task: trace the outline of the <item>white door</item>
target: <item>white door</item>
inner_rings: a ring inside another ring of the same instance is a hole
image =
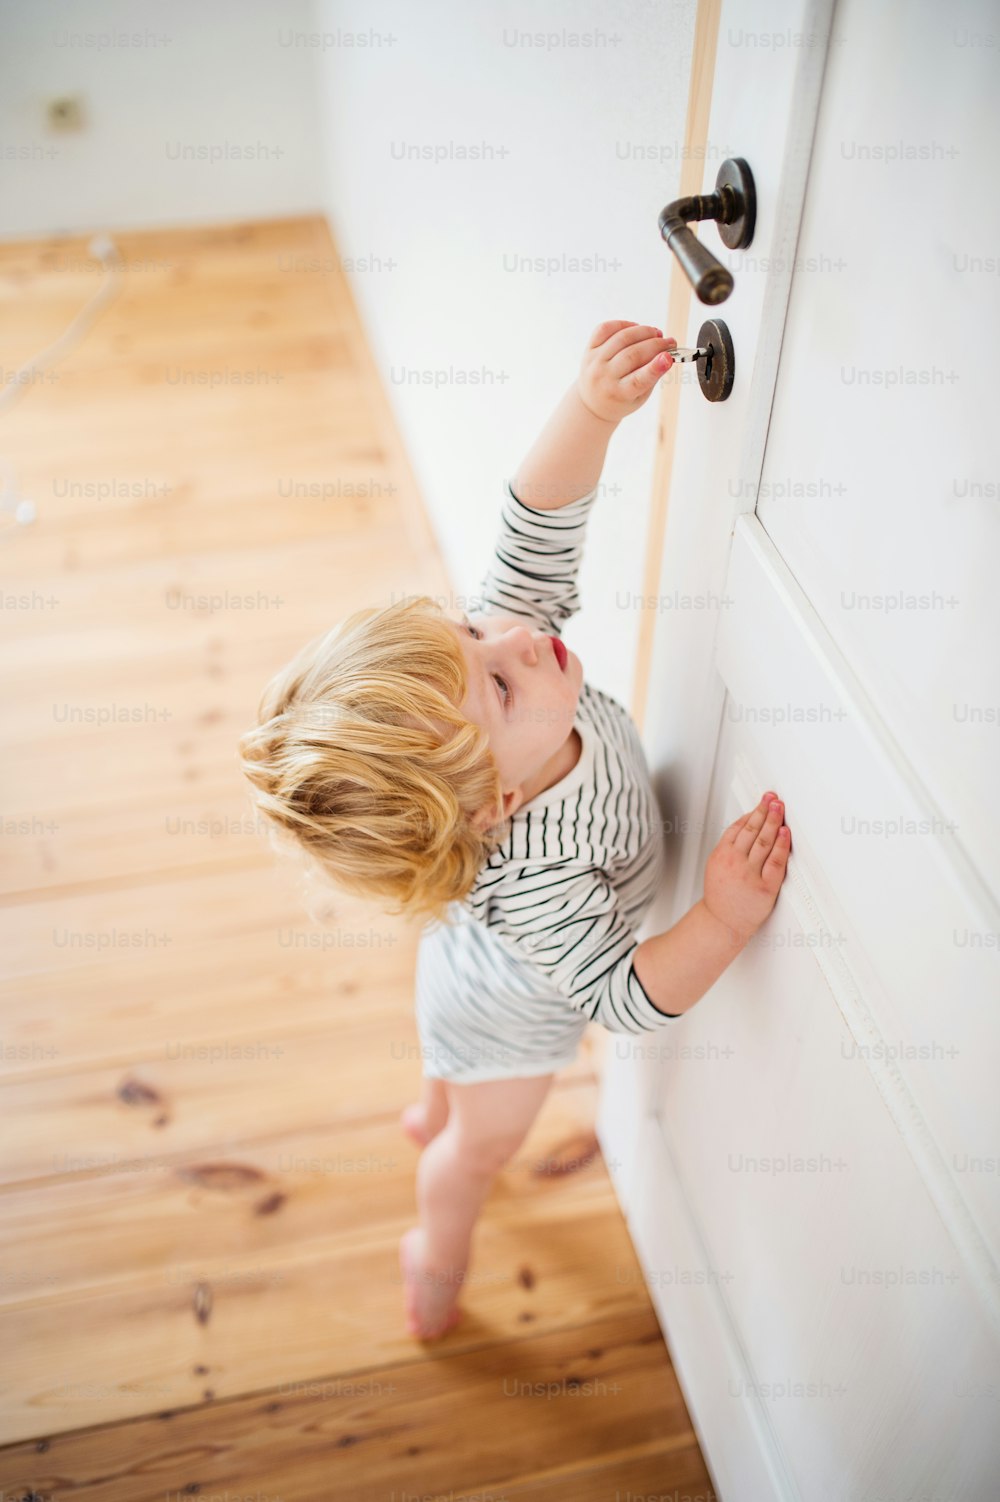
[[[653,656],[647,741],[661,785],[676,880],[641,932],[665,929],[698,897],[705,858],[725,825],[772,787],[785,799],[794,842],[788,877],[768,925],[682,1024],[607,1048],[600,1133],[707,1458],[725,1502],[801,1498],[805,1502],[975,1502],[996,1496],[1000,1466],[1000,1087],[1000,755],[1000,483],[995,342],[1000,331],[1000,207],[994,187],[1000,126],[1000,19],[987,0],[842,0],[832,5],[723,0],[703,191],[711,191],[721,155],[746,156],[758,184],[758,228],[748,251],[727,252],[711,224],[699,236],[734,273],[734,294],[714,311],[693,303],[688,344],[706,315],[724,318],[735,342],[737,382],[726,404],[707,404],[686,369],[663,570],[663,600],[708,593],[712,609],[663,611]]]

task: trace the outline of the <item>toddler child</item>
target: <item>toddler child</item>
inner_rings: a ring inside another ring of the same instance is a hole
[[[242,763],[261,813],[345,889],[425,920],[418,951],[415,1010],[424,1074],[423,1099],[403,1112],[402,1127],[423,1148],[416,1173],[420,1223],[403,1234],[400,1256],[409,1332],[429,1340],[456,1324],[475,1222],[495,1176],[524,1140],[556,1072],[571,1063],[589,1021],[630,1034],[672,1025],[700,999],[770,914],[785,874],[791,839],[782,804],[772,792],[728,828],[707,860],[703,896],[671,930],[636,943],[635,932],[664,875],[662,828],[637,728],[616,699],[584,682],[582,663],[561,640],[561,626],[578,610],[577,572],[609,440],[621,419],[644,404],[671,361],[672,341],[653,326],[611,320],[595,329],[575,380],[504,494],[494,556],[468,612],[442,610],[426,595],[355,613],[306,647],[267,685],[254,728],[241,738]]]

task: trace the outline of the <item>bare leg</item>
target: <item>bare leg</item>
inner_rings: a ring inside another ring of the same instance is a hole
[[[459,1320],[458,1299],[468,1268],[473,1228],[496,1174],[522,1143],[546,1096],[554,1074],[460,1085],[447,1083],[450,1113],[446,1124],[423,1151],[417,1169],[417,1194],[422,1224],[405,1232],[399,1251],[405,1284],[409,1331],[428,1339],[446,1332]]]
[[[399,1118],[404,1131],[417,1146],[425,1147],[445,1125],[450,1110],[444,1080],[424,1076],[420,1101],[405,1107]]]

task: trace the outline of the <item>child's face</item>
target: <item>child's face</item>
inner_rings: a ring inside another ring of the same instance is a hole
[[[544,774],[548,764],[558,765],[559,754],[572,733],[583,680],[582,664],[576,654],[566,647],[566,668],[560,667],[552,637],[519,616],[457,611],[451,614],[468,667],[469,691],[459,708],[466,717],[487,730],[491,750],[500,774],[504,793],[521,790],[507,813],[545,787]]]

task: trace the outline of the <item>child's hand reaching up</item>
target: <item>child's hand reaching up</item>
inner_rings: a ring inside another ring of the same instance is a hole
[[[659,329],[626,321],[607,321],[596,327],[582,362],[578,382],[579,395],[585,406],[597,417],[614,424],[643,405],[659,379],[674,364],[669,351],[676,346],[676,338],[664,338]]]
[[[725,832],[706,862],[704,901],[711,914],[743,939],[749,938],[769,916],[786,873],[790,844],[790,831],[783,822],[784,804],[772,793],[766,793],[755,809],[737,819]]]
[[[606,321],[595,329],[577,375],[520,467],[511,485],[514,498],[537,510],[555,510],[580,498],[598,486],[608,445],[619,421],[645,403],[661,375],[674,364],[670,351],[676,348],[676,339],[664,337],[658,328],[625,321]]]

